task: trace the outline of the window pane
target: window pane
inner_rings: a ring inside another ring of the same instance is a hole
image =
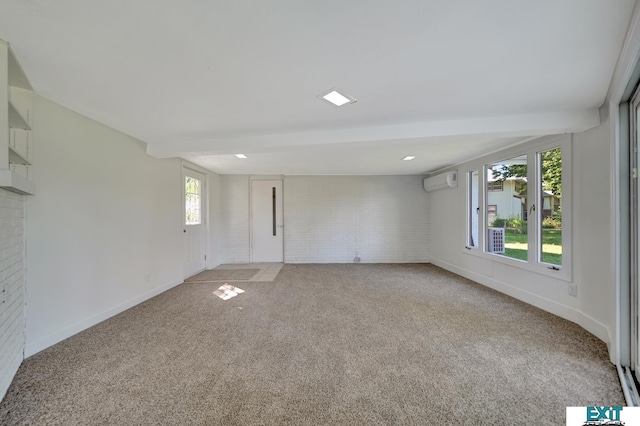
[[[487,185],[487,190],[490,192],[498,191],[502,191],[503,189],[503,182],[501,181],[496,181],[492,182],[488,182]]]
[[[478,247],[479,217],[480,213],[479,202],[479,173],[477,169],[469,172],[468,176],[469,200],[469,210],[468,215],[469,219],[468,226],[468,238],[467,245],[470,247]]]
[[[486,236],[487,240],[486,249],[489,252],[520,260],[527,261],[528,257],[527,218],[527,155],[522,155],[499,162],[494,163],[487,166],[486,203],[487,223]]]
[[[200,180],[187,176],[185,178],[185,211],[186,215],[185,220],[185,225],[194,225],[201,224],[201,184]]]
[[[538,250],[541,262],[557,265],[562,265],[562,210],[561,206],[562,192],[562,152],[561,148],[557,148],[539,154],[540,162],[540,199],[538,203],[540,207],[540,214],[538,215],[540,222],[539,230],[540,234],[538,240],[542,242],[541,246]]]

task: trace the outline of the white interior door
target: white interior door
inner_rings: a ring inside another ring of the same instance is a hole
[[[200,173],[185,167],[183,170],[182,182],[183,186],[183,207],[184,205],[183,225],[184,278],[189,277],[205,269],[206,255],[206,213],[207,199],[206,180],[204,175]]]
[[[252,245],[252,262],[283,262],[284,253],[283,252],[283,210],[282,201],[283,185],[282,180],[252,180],[251,191]]]

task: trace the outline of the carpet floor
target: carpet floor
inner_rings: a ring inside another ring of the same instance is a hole
[[[180,425],[327,424],[564,425],[565,406],[604,405],[625,405],[614,365],[609,362],[605,343],[574,324],[431,265],[285,265],[273,282],[243,282],[244,293],[225,301],[213,294],[220,283],[185,283],[24,360],[0,408],[0,424],[127,425]]]

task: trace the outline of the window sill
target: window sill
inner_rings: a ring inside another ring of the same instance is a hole
[[[464,246],[462,250],[464,254],[469,255],[489,261],[507,265],[511,267],[521,269],[525,271],[530,272],[567,282],[572,282],[571,268],[567,265],[560,267],[555,265],[540,263],[532,264],[526,261],[511,258],[497,254],[488,253],[481,250],[481,248]],[[552,269],[553,265],[560,269],[558,270]]]

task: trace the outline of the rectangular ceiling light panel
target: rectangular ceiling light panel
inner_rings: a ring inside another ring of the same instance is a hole
[[[348,95],[341,93],[335,89],[330,90],[318,96],[336,106],[342,106],[347,104],[356,102],[356,99]]]

